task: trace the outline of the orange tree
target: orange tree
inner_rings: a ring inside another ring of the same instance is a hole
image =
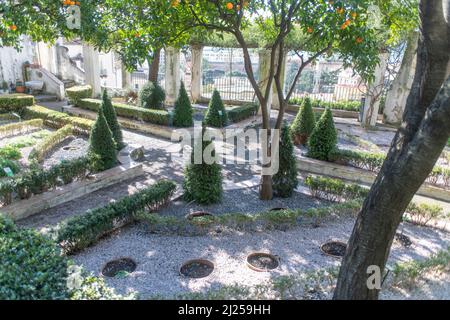
[[[263,142],[266,159],[263,159],[263,171],[261,181],[260,198],[266,200],[272,198],[271,149],[271,135],[270,114],[268,105],[273,83],[277,89],[280,108],[274,129],[281,129],[286,106],[294,90],[296,84],[306,66],[322,55],[338,55],[346,65],[351,65],[364,78],[368,80],[373,79],[373,72],[378,60],[378,51],[381,31],[366,24],[370,18],[366,9],[374,2],[366,0],[333,1],[315,0],[194,0],[180,0],[179,4],[172,9],[171,16],[176,17],[181,21],[187,21],[196,28],[232,35],[242,49],[246,73],[261,106],[263,129],[268,130],[268,139]],[[249,42],[253,42],[256,36],[259,46],[270,50],[270,62],[268,66],[268,75],[263,85],[257,81],[249,52]],[[296,71],[293,82],[285,95],[282,85],[282,68],[285,52],[290,49],[296,49],[301,59],[301,63]],[[247,32],[250,28],[255,32]]]

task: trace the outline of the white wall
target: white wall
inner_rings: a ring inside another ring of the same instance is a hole
[[[23,73],[22,69],[23,63],[27,62],[35,62],[35,55],[34,44],[28,38],[23,38],[22,43],[22,50],[18,51],[11,47],[6,47],[0,48],[0,81],[6,80],[8,84],[11,82],[15,83],[16,80],[23,80]]]

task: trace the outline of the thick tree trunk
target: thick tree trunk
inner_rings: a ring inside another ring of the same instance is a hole
[[[384,122],[389,124],[398,125],[401,123],[402,117],[406,104],[406,99],[408,98],[414,78],[415,71],[417,47],[419,35],[418,31],[414,31],[408,38],[407,45],[399,72],[393,82],[392,87],[387,94],[384,111]]]
[[[148,58],[149,69],[150,67],[149,74],[149,79],[147,79],[151,82],[156,83],[158,82],[158,77],[160,62],[160,57],[161,49],[156,49],[158,50],[155,50],[153,59]]]
[[[420,5],[422,22],[422,33],[419,43],[416,72],[412,89],[408,98],[402,126],[396,134],[385,162],[364,203],[353,230],[345,256],[343,260],[336,289],[334,293],[334,299],[378,299],[379,289],[368,289],[368,266],[378,266],[383,272],[394,236],[404,211],[416,192],[428,175],[442,151],[450,134],[450,88],[449,69],[450,28],[446,21],[450,21],[450,12],[446,0],[422,1]]]

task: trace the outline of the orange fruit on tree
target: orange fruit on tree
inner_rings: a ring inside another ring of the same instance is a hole
[[[241,7],[239,4],[237,5],[236,6],[236,10],[239,11],[240,11]]]
[[[231,2],[229,2],[226,4],[226,8],[229,10],[232,10],[234,6],[233,5]]]
[[[248,7],[249,3],[248,1],[244,1],[243,4],[244,7]]]
[[[347,20],[342,24],[341,29],[342,30],[343,30],[347,28],[350,22],[351,21]]]
[[[345,12],[344,8],[338,8],[337,11],[338,14],[343,14]]]
[[[17,30],[17,26],[16,25],[12,25],[9,27],[11,31],[16,31]]]
[[[352,12],[351,15],[354,20],[357,16],[357,13],[356,12]]]
[[[307,31],[308,33],[312,33],[314,31],[313,28],[309,27],[308,26]]]
[[[356,42],[360,44],[361,43],[363,42],[363,38],[361,37],[357,37],[356,40]]]
[[[173,7],[175,7],[179,5],[180,1],[181,0],[172,0],[171,5]]]

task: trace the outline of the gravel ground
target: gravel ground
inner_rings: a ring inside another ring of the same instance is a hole
[[[69,142],[67,141],[63,142],[61,145],[56,147],[54,152],[52,152],[50,156],[44,161],[43,165],[45,168],[49,168],[60,163],[61,161],[66,160],[71,160],[79,158],[86,155],[88,150],[89,144],[87,140],[82,138],[75,138]]]
[[[102,266],[111,260],[123,257],[132,258],[137,264],[137,269],[124,278],[106,278],[107,283],[121,293],[138,292],[141,299],[159,295],[165,297],[171,297],[176,294],[192,292],[203,292],[209,289],[217,289],[224,285],[243,284],[247,286],[255,286],[273,277],[291,274],[295,272],[310,271],[339,265],[339,260],[322,254],[318,247],[324,242],[331,239],[346,241],[350,234],[354,223],[353,219],[342,219],[319,228],[298,228],[285,232],[280,231],[260,233],[239,233],[215,237],[210,236],[190,237],[154,235],[146,233],[141,225],[131,226],[87,249],[81,253],[72,257],[75,262],[95,274],[100,275]],[[413,247],[405,248],[394,241],[389,261],[391,267],[395,262],[416,259],[423,259],[448,246],[450,239],[450,234],[431,229],[405,224],[403,232],[413,240]],[[195,258],[207,258],[215,264],[215,271],[209,276],[202,279],[188,279],[179,275],[179,268],[183,262]],[[279,268],[271,272],[254,272],[245,265],[246,256],[254,251],[269,252],[279,256],[281,263]]]
[[[249,189],[231,190],[224,191],[222,203],[211,205],[199,205],[195,203],[187,203],[179,199],[173,202],[167,207],[159,211],[160,215],[184,216],[190,212],[197,211],[206,211],[214,214],[233,213],[257,213],[274,208],[305,209],[321,206],[325,206],[331,204],[326,201],[319,200],[298,192],[294,193],[293,197],[284,199],[280,198],[275,198],[270,201],[261,201],[258,197],[258,188],[247,188]]]

